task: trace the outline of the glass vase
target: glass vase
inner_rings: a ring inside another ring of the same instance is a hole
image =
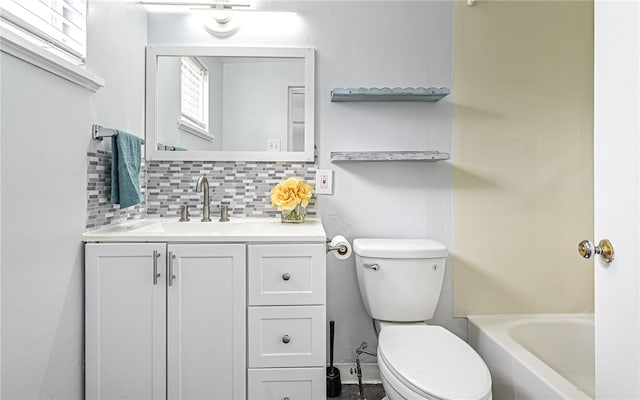
[[[281,223],[303,223],[306,218],[306,208],[298,204],[294,209],[290,210],[281,210]]]

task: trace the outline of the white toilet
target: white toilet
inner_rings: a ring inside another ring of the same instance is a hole
[[[432,318],[438,302],[442,286],[447,255],[447,247],[438,241],[423,239],[354,239],[353,246],[356,257],[356,271],[361,294],[366,310],[375,321],[379,333],[377,355],[383,386],[389,400],[413,399],[456,400],[486,400],[492,398],[490,373],[485,363],[469,345],[452,333],[442,327],[426,325],[426,321]]]

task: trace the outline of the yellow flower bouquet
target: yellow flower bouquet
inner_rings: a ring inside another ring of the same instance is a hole
[[[306,210],[313,192],[312,186],[305,182],[303,179],[291,177],[277,184],[271,191],[271,199],[272,205],[282,212],[281,217],[281,222],[304,222],[306,215]]]

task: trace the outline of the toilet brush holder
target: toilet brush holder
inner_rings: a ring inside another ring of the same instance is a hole
[[[330,321],[330,365],[327,369],[327,387],[326,394],[328,398],[332,398],[340,396],[341,392],[341,381],[340,372],[338,368],[333,366],[334,343],[335,325],[335,321]]]

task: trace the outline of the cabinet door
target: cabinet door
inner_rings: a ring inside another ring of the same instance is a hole
[[[325,303],[326,248],[324,244],[271,244],[267,245],[249,245],[249,301],[251,305],[321,305]]]
[[[169,246],[169,276],[167,292],[168,298],[168,354],[168,399],[221,399],[225,400],[242,399],[246,398],[246,267],[245,244],[176,244]]]
[[[85,327],[86,399],[166,399],[166,347],[165,244],[86,244],[85,249]],[[154,269],[160,276],[154,279]]]

